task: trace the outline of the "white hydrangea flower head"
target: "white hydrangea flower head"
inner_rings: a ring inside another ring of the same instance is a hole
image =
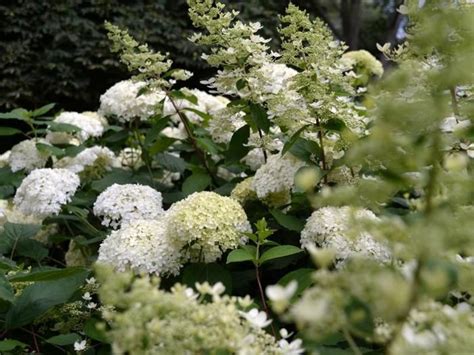
[[[112,232],[100,245],[98,257],[98,262],[110,264],[118,271],[123,271],[130,269],[138,273],[145,272],[150,274],[165,275],[171,274],[177,275],[181,266],[179,251],[170,244],[166,236],[166,216],[151,220],[135,220],[117,230]]]
[[[267,162],[256,171],[253,181],[252,187],[255,191],[259,199],[272,206],[280,206],[290,202],[290,194],[294,184],[294,178],[297,171],[306,164],[293,156],[287,153],[283,157],[279,154],[273,155],[268,158]]]
[[[138,96],[139,92],[146,84],[145,82],[135,82],[131,80],[126,80],[117,83],[107,90],[100,98],[100,105],[99,114],[103,115],[107,117],[112,116],[116,118],[119,122],[124,123],[130,121],[135,118],[145,121],[157,113],[157,105],[166,97],[163,92],[156,90],[152,90],[144,93]]]
[[[196,123],[202,122],[204,118],[193,112],[184,109],[194,109],[211,115],[220,110],[224,109],[230,101],[222,96],[214,96],[200,90],[183,88],[182,92],[187,95],[194,95],[197,99],[197,105],[185,99],[173,99],[173,104],[169,98],[164,101],[163,112],[164,116],[171,116],[171,119],[176,123],[181,122],[176,109],[176,108],[180,111],[184,110],[185,115],[191,122]]]
[[[0,200],[0,230],[3,225],[7,222],[19,224],[41,224],[43,219],[38,217],[34,215],[26,215],[19,211],[11,201],[7,200]]]
[[[188,138],[188,135],[185,128],[183,123],[179,123],[177,127],[166,127],[166,128],[162,130],[161,134],[162,134],[167,137],[174,139],[180,140],[184,140]]]
[[[78,175],[66,169],[54,169],[46,168],[33,170],[22,182],[20,186],[17,190],[14,199],[14,203],[17,209],[24,214],[33,215],[44,218],[51,215],[56,215],[60,212],[62,205],[67,204],[72,198],[80,184],[80,180]]]
[[[113,152],[109,148],[105,147],[97,146],[93,146],[93,147],[85,149],[78,154],[74,157],[65,157],[55,162],[54,167],[57,168],[63,168],[71,171],[75,173],[80,173],[87,167],[93,166],[96,163],[100,161],[101,166],[105,167],[106,170],[110,170],[112,168],[118,168],[122,166],[119,161]]]
[[[29,172],[35,169],[42,168],[46,165],[49,155],[47,152],[43,152],[37,149],[36,144],[39,143],[45,144],[49,144],[46,140],[42,139],[29,139],[21,142],[12,147],[11,151],[8,157],[8,161],[11,169],[14,172],[22,170]]]
[[[10,149],[2,154],[0,154],[0,168],[6,167],[9,166],[9,157],[11,153]]]
[[[243,234],[252,230],[244,210],[238,202],[228,197],[221,196],[213,192],[197,192],[174,204],[168,211],[168,229],[169,237],[177,247],[181,249],[186,260],[212,262],[220,258],[224,251],[238,247],[243,239]]]
[[[102,224],[106,226],[110,226],[115,229],[134,220],[142,219],[149,220],[156,219],[163,213],[162,202],[162,197],[161,193],[148,186],[137,184],[127,184],[121,185],[117,184],[113,184],[100,194],[94,204],[93,211],[96,216],[102,218]]]
[[[289,91],[291,84],[291,79],[299,73],[297,71],[283,64],[267,62],[256,70],[255,75],[248,80],[248,84],[252,92],[261,95],[261,101],[265,101],[269,95],[274,95],[279,93]]]
[[[232,137],[235,132],[246,124],[244,119],[245,113],[240,111],[236,112],[229,108],[225,108],[214,113],[212,121],[210,120],[208,129],[214,141],[218,143],[223,143],[228,144],[231,140]]]
[[[350,232],[352,222],[362,222],[364,221],[375,222],[379,220],[374,213],[366,209],[352,209],[347,206],[342,207],[324,207],[317,210],[309,217],[305,226],[301,234],[301,244],[303,248],[310,248],[315,246],[332,249],[336,251],[336,258],[342,263],[349,257],[356,255],[371,258],[383,262],[388,262],[391,258],[391,254],[387,247],[378,242],[368,233],[364,231],[359,232],[353,237]]]
[[[355,51],[350,51],[343,54],[341,58],[341,63],[345,66],[353,69],[359,67],[362,69],[367,71],[373,75],[380,77],[383,75],[384,71],[382,63],[378,60],[369,52],[365,50],[359,50]]]
[[[232,191],[230,195],[230,197],[237,201],[241,204],[243,205],[244,204],[248,201],[257,200],[257,196],[254,190],[252,189],[253,177],[248,177],[242,181],[237,184]]]
[[[122,167],[130,169],[137,169],[143,166],[144,162],[141,157],[142,156],[142,152],[141,148],[137,148],[127,147],[123,149],[119,152],[118,159]]]
[[[57,144],[74,142],[74,138],[78,139],[80,143],[83,142],[90,138],[96,138],[103,135],[105,127],[102,121],[89,113],[67,112],[63,112],[55,118],[53,122],[58,123],[63,123],[73,125],[81,129],[79,131],[72,134],[68,134],[63,132],[48,132],[46,139],[52,143]]]

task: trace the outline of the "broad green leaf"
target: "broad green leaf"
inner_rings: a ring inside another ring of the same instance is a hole
[[[304,229],[305,222],[294,216],[287,214],[284,213],[279,210],[274,209],[270,211],[272,215],[280,225],[291,231],[300,232]]]
[[[290,153],[297,157],[301,160],[309,163],[313,163],[313,157],[321,157],[321,150],[319,146],[316,142],[298,137],[296,141],[289,150]]]
[[[167,170],[171,171],[172,172],[176,172],[183,173],[186,169],[186,162],[181,158],[168,153],[161,153],[156,155],[156,158],[159,163]]]
[[[236,86],[237,90],[241,90],[245,87],[247,86],[247,81],[243,79],[239,79],[236,84]]]
[[[7,339],[0,341],[0,351],[11,351],[18,347],[24,348],[29,346],[28,345],[24,343],[17,340],[11,339]]]
[[[55,280],[37,282],[25,288],[21,294],[16,298],[6,316],[6,328],[11,329],[27,325],[56,305],[66,303],[82,284],[89,273],[85,271],[70,276]]]
[[[248,141],[250,134],[250,125],[245,125],[236,131],[233,135],[229,144],[228,150],[226,153],[226,157],[229,162],[238,161],[247,155],[249,151],[249,147],[245,145],[249,142]]]
[[[62,346],[70,345],[75,343],[75,342],[80,340],[81,338],[78,334],[74,333],[69,333],[67,334],[63,334],[51,337],[45,341],[51,344]]]
[[[0,253],[4,254],[9,253],[14,246],[18,244],[20,240],[27,240],[35,236],[41,227],[40,225],[18,224],[8,222],[5,223],[3,232],[0,235]]]
[[[297,282],[297,290],[293,296],[293,300],[297,298],[304,290],[311,286],[314,282],[312,276],[316,269],[306,268],[301,268],[303,269],[298,269],[288,273],[279,280],[278,284],[285,286],[293,280]]]
[[[358,334],[370,335],[373,334],[374,329],[375,325],[374,322],[369,305],[354,297],[352,297],[350,301],[344,308],[348,322],[349,329]]]
[[[169,121],[169,117],[163,117],[154,123],[151,129],[147,130],[147,133],[145,137],[144,144],[147,147],[152,145],[154,141],[158,138],[160,132],[168,125]]]
[[[259,263],[262,264],[266,262],[271,260],[288,256],[299,253],[303,252],[302,251],[301,249],[295,246],[291,245],[280,245],[282,246],[277,246],[272,248],[268,250],[263,253],[259,260]]]
[[[81,267],[67,267],[69,268],[60,269],[46,270],[34,271],[24,274],[16,274],[10,277],[9,278],[10,282],[19,282],[50,281],[64,278],[72,276],[88,271]]]
[[[343,120],[332,118],[322,124],[322,127],[330,131],[341,132],[345,129],[346,129],[346,125]]]
[[[57,157],[61,157],[65,155],[65,150],[54,146],[49,144],[40,143],[36,143],[36,148],[40,151]]]
[[[256,127],[266,133],[268,133],[271,125],[266,110],[261,106],[256,104],[250,103],[249,107],[250,111],[250,116]]]
[[[0,299],[11,303],[12,302],[14,301],[14,293],[13,289],[8,281],[3,274],[0,274]]]
[[[33,259],[37,261],[41,261],[43,259],[47,256],[49,252],[47,248],[40,242],[36,240],[32,239],[20,239],[17,243],[15,250],[15,255],[27,257]]]
[[[198,99],[195,95],[191,94],[187,94],[183,92],[178,90],[175,90],[170,92],[169,96],[173,98],[184,100],[186,100],[192,103],[192,104],[197,105],[198,103]]]
[[[201,117],[204,121],[206,123],[211,120],[212,120],[212,116],[206,113],[193,108],[183,108],[183,111],[188,111],[196,114]]]
[[[162,152],[166,151],[168,147],[170,147],[176,140],[172,138],[164,136],[159,136],[156,140],[154,144],[149,148],[149,151],[150,155],[155,155]]]
[[[251,254],[248,250],[240,249],[241,248],[231,251],[229,254],[226,261],[227,264],[232,263],[248,261],[254,261],[255,257],[255,256]]]
[[[221,150],[221,148],[215,143],[210,139],[206,137],[196,137],[195,139],[198,146],[203,150],[211,154],[218,155]]]
[[[311,126],[310,124],[306,125],[305,125],[296,131],[289,139],[284,145],[283,149],[282,150],[282,155],[286,154],[286,152],[288,152],[297,141],[300,136],[303,132],[305,130]]]
[[[211,285],[215,284],[218,282],[222,282],[226,288],[226,293],[230,294],[232,291],[232,277],[229,271],[220,265],[216,263],[193,263],[184,268],[182,275],[182,282],[187,285],[191,287],[195,287],[195,282],[202,283],[207,281]]]
[[[107,343],[109,342],[106,336],[106,334],[104,330],[97,328],[97,324],[101,323],[104,321],[95,318],[91,318],[86,321],[84,328],[84,333],[90,338],[99,341],[103,343]]]
[[[201,172],[195,172],[184,181],[182,188],[182,192],[186,195],[188,195],[195,192],[199,192],[205,190],[211,183],[211,179],[209,175],[205,173]]]
[[[34,117],[41,116],[45,114],[55,107],[55,103],[51,103],[46,105],[45,105],[31,112],[31,116]]]
[[[20,134],[22,133],[22,131],[16,128],[10,127],[0,127],[0,136],[8,136]]]
[[[15,109],[9,112],[5,113],[0,113],[0,119],[13,119],[20,120],[24,121],[29,119],[30,117],[30,115],[28,111],[24,109],[18,108],[20,109]]]
[[[71,124],[56,122],[49,122],[48,125],[49,130],[56,132],[63,132],[72,133],[81,131],[81,128]]]
[[[98,192],[102,192],[108,187],[116,183],[119,184],[125,184],[130,182],[132,178],[132,172],[120,169],[114,169],[113,171],[106,175],[101,179],[93,182],[91,185],[92,189]]]

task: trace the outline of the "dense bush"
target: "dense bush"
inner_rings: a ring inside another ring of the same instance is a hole
[[[5,124],[0,127],[1,136],[27,135],[0,159],[0,317],[3,338],[0,342],[1,353],[168,354],[469,354],[474,346],[473,270],[474,246],[473,124],[474,114],[474,6],[454,1],[438,0],[423,4],[408,0],[398,11],[409,16],[409,41],[400,46],[378,45],[381,54],[398,65],[386,74],[381,63],[367,51],[350,51],[321,20],[314,20],[295,5],[289,5],[279,20],[280,46],[271,46],[259,23],[240,21],[238,13],[213,0],[188,0],[189,16],[197,31],[190,38],[214,73],[205,83],[209,92],[190,88],[193,73],[134,38],[125,28],[106,22],[111,49],[134,76],[114,84],[101,95],[97,112],[63,112],[52,116],[53,104],[33,110],[16,109],[0,114],[2,122],[18,121],[29,127],[26,133]]]

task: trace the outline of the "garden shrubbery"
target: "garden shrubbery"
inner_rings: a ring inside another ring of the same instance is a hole
[[[203,50],[202,57],[216,73],[205,81],[207,92],[186,86],[193,74],[130,35],[128,29],[106,22],[111,49],[134,76],[114,84],[100,96],[97,112],[62,112],[52,116],[53,104],[32,111],[20,108],[0,114],[0,120],[16,120],[30,128],[26,134],[14,127],[1,125],[0,135],[25,135],[25,139],[0,157],[0,270],[0,317],[2,324],[1,353],[194,354],[468,354],[473,350],[474,234],[473,135],[474,99],[474,7],[457,1],[407,2],[398,10],[409,16],[409,40],[401,46],[379,45],[379,50],[397,66],[385,74],[382,64],[367,51],[348,51],[323,23],[291,4],[279,18],[280,49],[271,49],[259,23],[242,22],[237,12],[214,0],[188,0],[190,18],[197,31],[188,39]]]

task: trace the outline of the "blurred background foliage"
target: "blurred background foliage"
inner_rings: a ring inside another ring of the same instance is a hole
[[[127,71],[110,51],[103,24],[107,20],[122,27],[127,27],[137,39],[148,43],[155,49],[169,53],[178,66],[192,70],[196,75],[190,85],[195,85],[211,73],[197,53],[197,48],[186,39],[193,30],[187,15],[186,0],[54,0],[2,0],[0,7],[0,112],[17,107],[34,108],[53,101],[62,109],[79,111],[96,109],[100,95],[115,82],[128,77]],[[375,43],[396,42],[404,19],[396,10],[402,1],[396,0],[292,0],[295,4],[326,21],[337,38],[345,41],[351,49],[368,49],[376,54]],[[288,4],[289,0],[228,0],[229,5],[241,11],[243,19],[263,22],[265,30],[264,35],[274,38],[273,45],[278,45],[276,30],[278,23],[277,14],[282,13]]]

